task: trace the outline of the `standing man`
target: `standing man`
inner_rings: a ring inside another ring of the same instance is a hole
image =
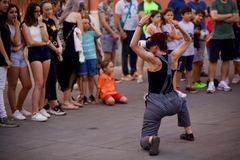
[[[153,0],[143,0],[143,2],[139,3],[138,8],[138,13],[139,19],[140,21],[142,17],[147,14],[150,13],[151,10],[157,10],[161,11],[161,5]],[[139,56],[137,62],[138,74],[138,78],[137,83],[142,83],[143,81],[143,75],[142,77],[143,72],[144,62]],[[145,40],[146,38],[145,36],[146,24],[143,28],[140,38],[140,40]]]
[[[232,27],[232,23],[237,22],[238,22],[238,11],[236,3],[231,0],[215,0],[210,4],[211,15],[213,22],[213,28],[212,37],[210,43],[210,61],[208,71],[209,69],[209,77],[210,83],[209,81],[207,92],[211,93],[215,92],[214,79],[216,71],[217,61],[219,58],[219,53],[221,50],[221,59],[222,61],[220,82],[218,85],[218,90],[229,91],[231,91],[231,88],[226,84],[225,79],[226,79],[229,68],[229,60],[233,60],[232,59],[234,55],[234,38],[235,40],[234,33]]]
[[[138,12],[137,14],[138,1],[136,0],[119,0],[116,5],[116,6],[115,10],[118,30],[120,31],[120,34],[122,42],[122,70],[123,76],[121,80],[129,81],[133,80],[137,72],[136,71],[137,54],[129,47],[130,43],[131,40],[138,23]],[[128,64],[128,60],[129,58],[130,66],[130,71],[129,73]]]
[[[174,19],[178,21],[181,21],[182,19],[181,15],[180,14],[180,9],[181,7],[186,5],[185,1],[183,0],[170,0],[170,2],[168,4],[168,8],[172,8],[174,11]]]
[[[11,48],[10,31],[7,25],[4,21],[2,15],[5,11],[6,12],[8,8],[9,0],[0,0],[0,126],[3,127],[16,127],[20,125],[16,123],[9,119],[7,115],[4,102],[4,98],[3,94],[5,87],[7,70],[11,65],[12,64],[9,58],[10,58]]]

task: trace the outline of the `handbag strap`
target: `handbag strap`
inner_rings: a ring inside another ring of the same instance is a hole
[[[68,39],[70,35],[73,31],[75,29],[76,25],[74,25],[72,29],[71,28],[71,32],[70,30],[65,40],[64,39],[64,43],[65,43],[67,39]]]
[[[123,22],[123,28],[124,26],[126,21],[128,16],[129,16],[132,5],[132,1],[131,0],[130,5],[128,9],[128,11],[125,18]]]

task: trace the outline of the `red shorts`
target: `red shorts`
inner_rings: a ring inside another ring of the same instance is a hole
[[[124,96],[122,94],[118,93],[114,94],[110,94],[105,96],[103,100],[103,101],[107,101],[108,99],[108,98],[112,97],[115,101],[120,101],[120,99]]]

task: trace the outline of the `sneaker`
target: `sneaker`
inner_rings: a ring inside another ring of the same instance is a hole
[[[191,86],[190,87],[186,87],[185,90],[191,93],[197,93],[198,91],[194,88]]]
[[[214,93],[215,91],[215,86],[213,82],[209,82],[208,84],[207,93]]]
[[[159,154],[159,150],[160,138],[156,136],[153,136],[152,141],[149,152],[150,157],[151,156],[158,155]]]
[[[225,81],[221,81],[218,85],[218,90],[229,91],[231,91],[231,87],[228,86]]]
[[[121,81],[131,81],[135,79],[130,75],[125,75],[127,76],[122,76],[121,79]]]
[[[201,72],[200,76],[203,77],[208,77],[208,74],[207,73],[203,71],[204,72]]]
[[[236,84],[238,83],[240,79],[238,74],[235,74],[233,77],[233,78],[231,83]]]
[[[182,139],[190,141],[194,141],[195,139],[193,133],[189,134],[185,133],[183,134],[181,134],[180,137]]]
[[[137,79],[137,83],[143,83],[143,76],[141,75],[139,75]]]
[[[17,120],[24,120],[27,118],[18,110],[16,110],[12,115],[13,118]]]
[[[53,115],[61,116],[66,115],[66,112],[62,110],[63,109],[59,106],[54,106],[56,107],[51,108],[53,107],[50,108],[50,113]]]
[[[92,95],[91,95],[88,100],[89,102],[90,103],[96,102],[95,101],[95,97]]]
[[[32,113],[28,111],[27,111],[23,108],[19,111],[26,117],[28,117],[32,115]]]
[[[79,90],[78,85],[76,84],[73,85],[73,90]]]
[[[81,99],[83,100],[83,104],[87,105],[88,104],[88,100],[86,96],[85,96]]]
[[[207,84],[202,82],[200,80],[196,82],[194,82],[192,86],[195,88],[203,88],[207,86]]]
[[[18,127],[19,125],[19,124],[10,119],[6,116],[7,117],[0,118],[0,127],[4,127],[11,128]]]
[[[177,94],[182,98],[186,98],[187,96],[188,95],[178,90],[176,90]]]
[[[42,121],[47,121],[48,118],[42,115],[41,113],[37,112],[38,113],[34,113],[31,117],[31,120],[33,121],[44,122]]]
[[[225,81],[228,86],[229,83],[229,77],[226,77]]]
[[[42,109],[38,112],[44,116],[44,117],[49,118],[51,117],[50,114],[48,114],[44,108]]]
[[[49,104],[46,104],[43,108],[45,109],[48,114],[50,112],[50,108]]]
[[[185,73],[183,73],[181,78],[180,81],[185,81],[186,80],[185,75]]]
[[[122,81],[120,80],[115,78],[115,83],[120,83]]]

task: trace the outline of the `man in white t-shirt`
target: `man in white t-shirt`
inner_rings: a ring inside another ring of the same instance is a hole
[[[115,10],[117,21],[116,21],[118,29],[119,30],[122,42],[122,71],[123,75],[121,79],[122,80],[129,81],[133,80],[136,75],[136,68],[137,56],[131,48],[129,47],[131,39],[138,24],[138,13],[137,9],[138,5],[138,1],[136,0],[119,0],[116,5]],[[129,72],[128,65],[128,57],[130,58],[129,61],[130,66],[130,70]]]

